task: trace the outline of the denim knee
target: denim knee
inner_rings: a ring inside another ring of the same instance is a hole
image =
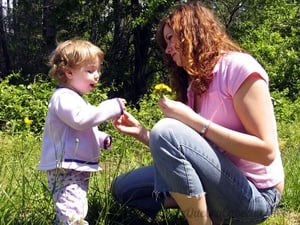
[[[176,122],[178,123],[179,121],[174,120],[176,119],[167,118],[163,118],[154,125],[150,133],[150,139],[149,144],[151,151],[151,152],[160,149],[156,147],[159,147],[160,143],[160,139],[169,139],[170,135],[169,134],[171,129],[173,129],[172,123]]]
[[[116,201],[127,206],[135,208],[140,210],[150,217],[154,218],[161,209],[164,198],[157,198],[153,195],[154,183],[154,172],[152,164],[151,166],[145,166],[120,175],[112,181],[111,189],[112,195]]]
[[[150,148],[153,159],[155,171],[155,192],[161,193],[170,192],[176,192],[192,196],[200,195],[204,193],[201,181],[190,161],[190,157],[193,157],[192,153],[194,148],[199,146],[203,140],[199,141],[200,135],[188,126],[177,120],[169,118],[164,118],[155,125],[151,131],[150,136]]]
[[[123,196],[122,191],[122,186],[120,185],[118,185],[120,178],[121,177],[117,177],[112,181],[110,191],[111,189],[111,193],[113,197],[116,201],[120,203],[124,203],[124,199],[121,197]]]

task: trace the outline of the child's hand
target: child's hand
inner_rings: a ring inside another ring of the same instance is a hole
[[[122,102],[124,106],[124,108],[127,102],[126,99],[121,98],[121,102]]]
[[[127,103],[126,99],[120,98],[119,99],[121,103],[121,106],[123,110],[124,112],[126,108],[126,103]]]
[[[108,137],[104,140],[104,149],[106,149],[110,148],[111,144],[111,137],[110,136]]]

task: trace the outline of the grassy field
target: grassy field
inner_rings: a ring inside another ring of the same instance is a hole
[[[41,137],[35,135],[29,130],[11,135],[0,132],[0,225],[5,225],[30,224],[35,225],[52,224],[54,216],[53,205],[50,194],[47,188],[47,183],[45,174],[37,170],[37,166],[39,161],[40,151]],[[104,168],[104,171],[97,173],[92,176],[89,193],[89,208],[88,219],[90,224],[109,225],[107,224],[123,225],[164,224],[181,225],[186,223],[183,217],[179,211],[175,209],[170,209],[162,212],[155,220],[151,220],[138,211],[124,207],[113,201],[109,190],[112,179],[119,174],[134,168],[151,163],[151,158],[147,148],[133,139],[118,133],[116,133],[109,124],[103,128],[113,135],[114,139],[114,144],[111,150],[102,152],[101,164]],[[280,142],[285,169],[286,177],[286,186],[282,201],[275,214],[264,223],[264,225],[296,225],[300,224],[300,208],[299,204],[300,200],[300,144],[299,146],[300,135],[299,124],[295,123],[291,124],[279,124],[280,138]]]

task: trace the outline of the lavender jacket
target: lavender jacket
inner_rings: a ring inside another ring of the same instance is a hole
[[[102,169],[98,164],[100,152],[100,148],[109,148],[111,147],[104,144],[106,139],[111,139],[111,136],[103,132],[98,130],[98,125],[123,113],[122,105],[119,98],[102,101],[97,107],[90,104],[77,93],[67,88],[57,88],[53,94],[50,100],[44,128],[41,154],[41,158],[39,166],[39,170],[51,170],[56,168],[73,169],[79,171],[97,171]]]

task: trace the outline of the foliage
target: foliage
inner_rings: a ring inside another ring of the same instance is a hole
[[[16,77],[22,76],[18,73],[16,74],[12,74],[0,83],[0,91],[1,95],[0,108],[1,106],[0,117],[1,129],[9,133],[15,133],[23,131],[28,128],[24,122],[24,118],[27,117],[34,122],[30,125],[30,130],[35,133],[41,132],[44,123],[44,119],[46,115],[47,107],[47,103],[51,93],[51,90],[54,88],[52,84],[44,81],[42,75],[37,75],[35,79],[34,83],[26,85],[21,84],[15,85],[10,85],[10,80]]]
[[[42,132],[47,111],[49,99],[55,88],[54,84],[48,81],[48,78],[40,74],[35,76],[35,80],[31,83],[26,85],[22,84],[15,84],[17,85],[10,84],[10,80],[17,79],[22,75],[19,72],[6,77],[0,84],[0,105],[1,109],[0,114],[0,130],[13,134],[26,130],[38,134]],[[87,100],[96,105],[107,98],[107,94],[108,88],[102,88],[100,84],[99,84],[97,89],[90,95],[84,96]],[[30,126],[26,125],[25,118],[32,120],[32,124]]]
[[[20,76],[20,73],[13,73],[0,83],[0,105],[1,109],[0,114],[0,129],[8,133],[12,133],[21,132],[28,129],[24,121],[25,117],[33,121],[30,127],[30,131],[38,135],[42,131],[47,110],[48,101],[55,87],[53,83],[49,82],[47,78],[40,74],[36,76],[34,82],[27,85],[20,84],[16,85],[10,84],[10,80]],[[155,94],[157,86],[155,86],[149,87],[149,91],[138,101],[138,104],[127,103],[127,110],[135,114],[138,119],[145,121],[145,125],[149,128],[163,116],[157,105],[157,101],[160,95]],[[286,123],[300,120],[300,99],[298,98],[293,101],[286,97],[288,90],[282,91],[272,91],[272,98],[277,120]],[[93,92],[84,96],[91,104],[96,105],[105,99],[109,98],[108,93],[115,90],[115,86],[107,87],[103,87],[100,83]],[[99,126],[104,129],[114,129],[108,124],[106,123]],[[170,98],[175,97],[171,95]]]
[[[294,211],[300,212],[299,200],[300,194],[300,189],[295,187],[300,186],[299,174],[300,176],[300,166],[299,162],[300,156],[300,133],[298,128],[300,124],[299,119],[298,122],[290,123],[292,122],[282,122],[278,123],[279,130],[280,144],[285,171],[286,178],[285,181],[285,190],[281,207],[284,208],[288,208],[292,207]]]
[[[42,129],[47,110],[47,103],[55,86],[42,74],[47,72],[46,62],[48,54],[55,46],[55,42],[75,37],[89,40],[98,45],[104,50],[106,59],[101,86],[90,95],[85,96],[93,105],[109,97],[122,96],[128,99],[127,110],[135,115],[146,127],[151,128],[162,116],[157,104],[158,96],[151,94],[153,83],[167,82],[167,76],[162,63],[162,57],[154,41],[155,28],[160,17],[176,0],[138,0],[90,1],[80,0],[70,1],[34,0],[32,1],[14,1],[14,10],[9,10],[7,16],[0,14],[1,35],[0,62],[0,103],[0,224],[52,224],[53,214],[53,203],[47,188],[45,174],[39,172],[36,167],[38,163]],[[269,75],[275,112],[278,122],[279,138],[286,174],[286,190],[277,214],[263,224],[267,225],[282,224],[290,225],[299,224],[299,176],[299,151],[300,91],[299,68],[299,0],[250,0],[210,1],[206,0],[206,4],[215,10],[230,33],[240,44],[257,58],[266,69]],[[111,181],[116,175],[136,167],[150,164],[152,160],[148,149],[145,145],[115,131],[110,122],[99,126],[113,136],[113,146],[111,150],[102,152],[102,164],[106,171],[92,176],[89,198],[90,209],[88,217],[92,224],[186,224],[177,210],[161,214],[154,222],[137,211],[118,205],[111,197],[109,191]],[[30,125],[24,122],[25,117],[34,122]]]
[[[34,135],[25,131],[12,135],[0,133],[0,145],[1,151],[0,160],[1,164],[0,169],[0,224],[39,224],[43,225],[52,223],[53,213],[52,201],[48,191],[46,178],[43,173],[39,172],[37,169],[38,156],[40,144],[40,140]]]
[[[270,86],[272,91],[284,91],[287,97],[294,100],[299,96],[300,90],[300,81],[298,77],[300,73],[299,59],[300,61],[299,36],[300,32],[299,27],[299,3],[296,1],[287,1],[278,0],[274,1],[260,1],[265,4],[258,4],[252,7],[256,10],[250,10],[248,9],[244,16],[244,22],[236,26],[236,32],[234,33],[243,47],[249,51],[256,57],[266,70],[270,77]]]
[[[295,101],[293,101],[286,97],[287,95],[288,90],[284,90],[282,91],[276,91],[272,92],[272,97],[275,113],[277,120],[281,122],[288,123],[292,121],[300,121],[300,100],[299,96]]]
[[[100,1],[93,0],[55,1],[50,0],[16,1],[10,0],[6,2],[14,2],[13,8],[6,11],[6,15],[0,14],[1,47],[0,52],[0,78],[19,70],[22,76],[12,81],[16,84],[27,84],[33,81],[36,73],[47,73],[46,63],[48,55],[54,48],[56,43],[67,39],[76,38],[87,39],[101,47],[105,53],[105,61],[102,82],[104,87],[109,87],[113,84],[115,89],[108,93],[109,97],[122,96],[135,105],[152,85],[155,80],[161,82],[167,81],[168,77],[164,67],[162,55],[155,42],[155,33],[158,21],[176,1],[172,0],[138,0],[132,1],[128,0]],[[231,35],[246,49],[252,53],[265,67],[271,78],[271,91],[280,91],[287,90],[286,95],[294,101],[299,93],[300,86],[298,76],[300,72],[299,65],[299,0],[232,0],[228,1],[220,0],[213,1],[203,0],[206,5],[214,10]],[[31,78],[23,80],[25,76]]]

